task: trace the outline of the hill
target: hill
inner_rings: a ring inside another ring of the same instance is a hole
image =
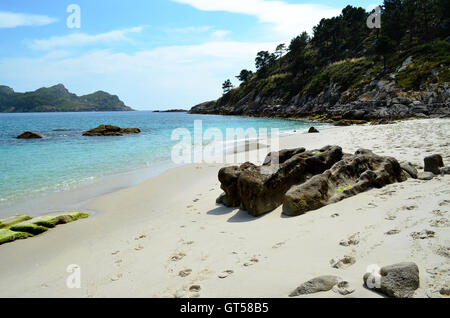
[[[370,13],[361,8],[347,6],[338,17],[322,20],[314,29],[311,37],[305,32],[293,39],[288,47],[283,44],[279,45],[274,53],[266,51],[259,52],[255,60],[256,72],[243,69],[237,77],[242,83],[235,89],[228,79],[224,84],[224,95],[216,101],[207,102],[193,107],[190,113],[263,116],[361,119],[441,116],[450,115],[450,2],[442,0],[385,0],[381,14],[381,29],[369,29],[366,24]]]
[[[47,88],[41,88],[33,92],[17,93],[11,88],[6,86],[0,86],[0,112],[12,112],[16,113],[21,112],[80,112],[103,111],[131,111],[134,110],[124,104],[117,96],[101,91],[96,92],[92,94],[82,96],[78,96],[70,92],[61,84]]]

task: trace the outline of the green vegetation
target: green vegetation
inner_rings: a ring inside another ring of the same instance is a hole
[[[61,84],[48,88],[42,88],[32,92],[20,93],[16,93],[10,88],[6,86],[0,86],[0,112],[64,112],[95,111],[131,111],[132,109],[128,107],[116,96],[100,91],[91,94],[78,97],[77,95],[71,93]]]
[[[358,96],[367,91],[368,84],[375,80],[390,79],[394,76],[398,86],[406,91],[424,89],[426,84],[450,82],[450,45],[449,41],[450,31],[450,0],[385,0],[382,6],[382,29],[370,29],[365,25],[370,13],[361,8],[350,6],[345,7],[340,16],[322,20],[314,27],[312,38],[305,32],[294,38],[288,46],[280,44],[273,53],[262,51],[257,54],[255,61],[256,74],[244,69],[237,77],[241,82],[240,86],[225,92],[224,96],[218,101],[217,105],[235,104],[251,93],[259,96],[277,98],[287,105],[295,96],[315,97],[331,89],[337,88],[349,96]],[[400,67],[411,56],[412,62],[399,72]]]
[[[18,239],[24,239],[46,232],[50,228],[54,228],[56,225],[69,223],[80,219],[89,217],[89,214],[80,212],[69,212],[71,213],[66,213],[54,215],[50,215],[39,217],[32,219],[28,216],[19,214],[0,221],[0,245],[6,243],[14,241]]]
[[[347,190],[349,190],[353,188],[354,187],[348,184],[345,184],[341,186],[336,189],[336,193],[342,193]]]

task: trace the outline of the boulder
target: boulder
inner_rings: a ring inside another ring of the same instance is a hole
[[[360,149],[352,156],[346,156],[330,169],[321,174],[316,175],[306,182],[292,187],[285,195],[283,202],[283,214],[290,216],[297,216],[305,213],[342,200],[353,196],[372,188],[381,188],[389,184],[406,181],[406,176],[397,160],[391,157],[384,157],[373,154],[370,150]]]
[[[88,131],[83,132],[83,136],[121,136],[125,134],[137,134],[141,132],[140,129],[136,128],[121,128],[116,126],[106,125],[100,125],[98,127]]]
[[[342,280],[340,277],[330,275],[317,277],[306,282],[302,284],[293,291],[288,297],[293,297],[321,292],[324,292],[332,290],[334,286],[338,285]]]
[[[431,172],[422,172],[418,174],[418,179],[423,181],[427,181],[431,180],[436,176]]]
[[[219,171],[219,180],[221,183],[221,188],[226,192],[217,201],[228,206],[238,207],[249,212],[252,216],[258,216],[271,211],[275,209],[283,203],[285,194],[293,185],[303,183],[315,175],[320,174],[331,167],[343,157],[343,153],[341,148],[336,146],[328,146],[319,150],[311,151],[307,151],[303,148],[282,151],[269,154],[263,165],[259,167],[251,163],[246,163],[238,167],[230,167],[224,168]]]
[[[377,275],[380,280],[378,286],[375,286],[375,290],[379,291],[390,297],[399,298],[409,298],[413,297],[414,293],[420,286],[419,271],[418,266],[414,263],[410,262],[406,262],[383,267]],[[364,284],[368,285],[367,280],[372,277],[373,273],[366,273],[364,276]]]
[[[402,163],[400,166],[411,178],[416,179],[418,178],[418,172],[416,168],[410,163]]]
[[[58,225],[62,224],[66,224],[80,219],[89,217],[89,214],[80,212],[69,212],[71,213],[67,213],[52,215],[43,216],[27,221],[28,224],[32,224],[48,228],[53,228]]]
[[[315,127],[311,127],[308,132],[309,133],[319,133],[319,132]]]
[[[450,173],[450,167],[442,167],[444,168],[440,168],[440,174],[445,175],[449,175]]]
[[[430,172],[436,175],[438,175],[441,173],[440,168],[444,167],[442,156],[437,154],[435,154],[425,158],[424,161],[425,164],[424,169],[425,172]]]
[[[32,132],[28,131],[27,131],[16,137],[18,139],[42,139],[43,137],[43,136],[37,133]]]

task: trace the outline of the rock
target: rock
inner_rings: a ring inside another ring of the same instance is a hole
[[[351,294],[356,290],[350,286],[349,282],[345,281],[342,281],[340,282],[332,288],[333,292],[337,293],[344,296]]]
[[[58,225],[62,224],[66,224],[80,219],[89,217],[89,214],[80,212],[72,212],[68,213],[53,215],[49,215],[40,217],[27,221],[29,223],[48,228],[53,228]]]
[[[16,137],[18,139],[42,139],[43,137],[42,135],[32,132],[31,132],[27,131],[29,132],[24,132],[24,133]]]
[[[444,167],[443,160],[441,155],[436,154],[426,157],[424,160],[425,165],[424,167],[424,171],[426,172],[430,172],[436,175],[438,175],[441,173],[440,168]]]
[[[15,225],[10,228],[10,230],[17,232],[23,232],[28,233],[33,235],[37,235],[45,232],[48,231],[48,228],[34,224],[30,223],[23,222],[25,223],[20,223]]]
[[[121,128],[116,126],[106,125],[101,125],[96,128],[88,131],[83,132],[83,136],[121,136],[125,134],[137,134],[141,132],[140,129],[136,128]]]
[[[446,296],[450,296],[450,287],[448,286],[441,288],[440,293],[441,295]]]
[[[305,213],[342,200],[353,196],[372,188],[381,188],[389,184],[406,181],[406,177],[397,160],[391,157],[384,157],[373,154],[370,150],[359,149],[353,156],[346,156],[330,169],[321,174],[313,176],[311,179],[302,184],[294,186],[286,193],[283,203],[283,214],[290,216],[297,216]]]
[[[401,298],[409,298],[413,297],[414,293],[419,287],[420,284],[419,279],[419,269],[415,263],[410,262],[408,263],[401,263],[388,266],[381,268],[379,273],[380,281],[380,285],[374,287],[374,289],[381,292],[390,297]],[[373,273],[366,273],[364,276],[364,284],[369,287],[367,282]]]
[[[311,127],[308,132],[309,133],[319,133],[319,132],[315,127]]]
[[[342,280],[340,277],[328,275],[329,276],[321,276],[310,280],[304,283],[294,290],[288,297],[293,297],[321,292],[324,292],[332,290],[332,288],[341,282]]]
[[[418,179],[423,181],[427,181],[431,180],[436,176],[433,173],[429,172],[422,172],[418,174]]]
[[[285,193],[295,184],[299,184],[304,182],[313,176],[321,173],[330,168],[343,157],[342,148],[335,146],[328,146],[319,150],[311,151],[307,151],[303,148],[282,151],[269,154],[262,167],[258,167],[250,163],[246,163],[238,167],[228,167],[224,168],[219,171],[219,180],[221,183],[221,188],[225,191],[225,195],[220,197],[218,201],[226,205],[235,207],[240,206],[242,210],[247,210],[252,216],[258,216],[271,211],[275,209],[283,203]],[[279,160],[274,160],[277,156]]]
[[[440,168],[440,174],[445,175],[449,175],[450,173],[450,167],[443,167],[445,168]]]
[[[199,292],[201,290],[201,286],[199,285],[192,285],[189,289],[190,292]]]
[[[402,163],[400,166],[411,178],[416,179],[418,178],[418,172],[416,168],[415,169],[411,163]]]
[[[8,229],[0,229],[0,245],[7,243],[12,242],[19,239],[25,239],[32,236],[31,234],[22,232],[18,232],[12,231]]]
[[[23,222],[31,219],[31,217],[27,215],[19,214],[14,215],[16,216],[9,217],[5,219],[0,219],[0,229],[7,228],[8,228],[14,225],[15,224]]]

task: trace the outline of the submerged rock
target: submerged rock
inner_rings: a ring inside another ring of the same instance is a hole
[[[332,290],[334,286],[338,285],[342,280],[340,277],[329,275],[317,277],[306,282],[297,287],[294,291],[290,293],[289,297],[293,297],[321,292],[324,292]]]
[[[83,136],[121,136],[125,134],[137,134],[141,132],[140,129],[136,128],[121,128],[116,126],[106,125],[101,125],[96,128],[88,131],[83,132]]]
[[[304,148],[285,150],[275,153],[269,154],[263,165],[259,167],[251,163],[246,163],[238,167],[228,167],[224,168],[219,171],[219,179],[221,186],[225,193],[217,201],[231,207],[238,207],[249,212],[252,216],[258,216],[271,211],[280,206],[283,202],[285,193],[294,185],[304,182],[315,175],[320,174],[331,167],[343,157],[342,149],[337,146],[328,146],[319,150],[306,152]]]
[[[29,132],[25,132],[15,138],[19,139],[42,139],[43,137],[43,136],[37,133],[31,132],[27,131]]]
[[[410,262],[406,262],[383,267],[380,272],[375,274],[379,277],[379,285],[374,287],[374,289],[381,292],[390,297],[401,298],[409,298],[413,297],[414,293],[419,287],[420,284],[419,279],[419,270],[417,264]],[[366,273],[363,278],[365,286],[369,286],[367,282],[374,273]]]
[[[391,157],[384,157],[373,154],[370,150],[360,149],[352,156],[347,156],[336,164],[330,169],[321,174],[315,176],[306,182],[302,184],[294,186],[286,193],[283,204],[283,214],[290,216],[297,216],[305,213],[342,200],[353,196],[372,188],[381,188],[389,184],[406,181],[406,176],[397,160]]]

